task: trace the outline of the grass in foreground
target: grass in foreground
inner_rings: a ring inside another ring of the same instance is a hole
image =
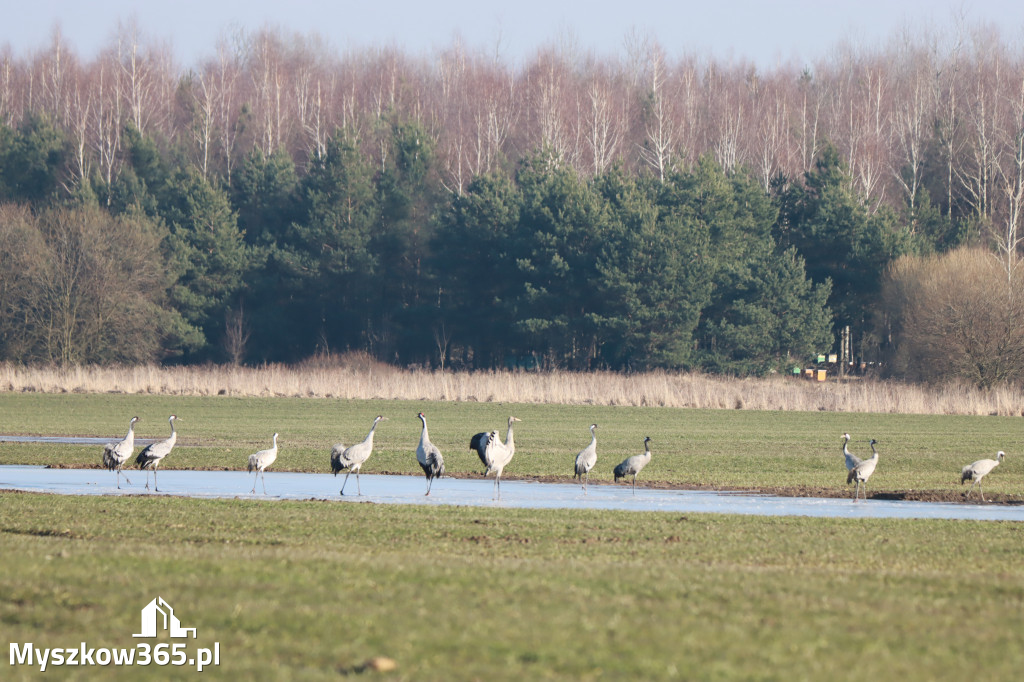
[[[398,661],[397,672],[375,678],[419,680],[506,679],[901,679],[910,680],[1015,679],[1024,664],[1024,525],[1016,523],[737,517],[686,514],[479,509],[300,502],[69,497],[0,492],[0,640],[50,646],[132,647],[141,608],[159,594],[173,605],[184,626],[198,627],[198,646],[221,645],[221,667],[204,670],[206,679],[327,680],[354,673],[367,658],[383,654]],[[39,671],[20,666],[4,671],[3,679],[35,679]],[[136,679],[141,669],[109,669],[103,678]]]
[[[270,446],[273,431],[280,432],[280,454],[272,469],[329,473],[329,448],[339,441],[348,445],[363,439],[377,413],[390,417],[377,428],[374,453],[362,472],[420,474],[414,454],[420,431],[419,410],[428,415],[431,440],[441,449],[450,474],[479,474],[483,467],[468,445],[472,433],[498,428],[504,439],[506,418],[512,413],[524,420],[516,426],[517,453],[505,476],[555,476],[570,479],[574,455],[590,441],[589,424],[598,423],[598,462],[590,480],[610,483],[614,466],[627,456],[641,452],[643,436],[651,435],[652,461],[639,477],[639,483],[754,488],[794,487],[848,495],[841,452],[841,433],[852,433],[851,450],[864,457],[871,453],[866,441],[873,436],[879,441],[880,463],[868,491],[938,491],[952,498],[961,494],[960,468],[1004,449],[1008,458],[983,482],[987,496],[1011,502],[1024,502],[1024,432],[1018,417],[777,412],[561,405],[455,403],[411,401],[0,393],[1,433],[15,434],[104,436],[116,441],[124,435],[130,416],[139,415],[136,438],[165,438],[169,433],[168,414],[178,414],[179,445],[160,468],[245,468],[247,455]],[[99,466],[102,447],[0,443],[0,464],[55,464],[65,466]]]

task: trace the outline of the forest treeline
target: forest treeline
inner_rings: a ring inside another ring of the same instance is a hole
[[[1024,57],[983,26],[942,35],[895,36],[890,45],[863,50],[840,46],[818,64],[758,70],[748,63],[670,56],[655,42],[630,34],[622,59],[575,54],[569,46],[543,48],[519,68],[456,43],[427,58],[381,48],[338,54],[316,38],[266,30],[222,40],[199,66],[181,70],[167,49],[127,25],[92,61],[79,60],[56,31],[49,46],[26,57],[0,52],[0,357],[19,362],[285,362],[357,348],[391,363],[457,367],[694,368],[733,373],[763,373],[801,363],[849,338],[850,355],[923,379],[959,374],[981,385],[1019,380],[1024,367],[1007,357],[1023,346],[1015,323],[959,322],[1000,338],[943,347],[955,334],[924,322],[940,293],[976,291],[1016,301],[1020,220],[1024,201]],[[986,285],[964,286],[965,272]]]

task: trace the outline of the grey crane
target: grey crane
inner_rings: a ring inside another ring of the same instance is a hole
[[[163,458],[169,454],[175,445],[177,436],[175,426],[176,415],[171,415],[168,420],[170,424],[171,434],[167,439],[153,443],[142,450],[136,459],[136,462],[140,468],[146,470],[147,479],[145,488],[149,490],[148,479],[148,470],[152,468],[154,481],[154,489],[159,492],[157,485],[157,468]]]
[[[262,477],[264,492],[266,495],[265,478],[264,471],[276,460],[278,452],[278,433],[273,433],[273,447],[251,454],[248,458],[248,471],[251,472],[255,471],[254,482],[254,486],[250,493],[255,493],[256,477]]]
[[[108,443],[104,445],[102,459],[103,466],[110,470],[115,470],[117,481],[117,488],[120,489],[120,485],[119,481],[123,465],[132,456],[134,447],[134,424],[140,419],[136,416],[133,416],[130,421],[128,430],[126,436],[121,440],[116,443]],[[130,485],[130,481],[125,474],[126,482]]]
[[[622,478],[631,475],[633,476],[632,486],[634,496],[635,492],[636,477],[640,472],[650,461],[652,456],[649,447],[650,437],[645,437],[644,442],[644,452],[638,455],[634,455],[629,457],[615,467],[613,471],[615,483]]]
[[[875,446],[878,442],[874,439],[870,439],[870,443],[873,453],[871,458],[862,460],[849,470],[847,478],[847,484],[856,481],[857,485],[855,492],[854,502],[858,500],[861,483],[863,483],[865,492],[864,499],[867,499],[866,485],[868,480],[873,473],[877,465],[879,456],[878,452]]]
[[[481,432],[472,436],[470,443],[470,449],[476,451],[481,462],[485,467],[485,477],[488,472],[486,469],[488,465],[485,453],[487,441],[491,432]],[[514,456],[515,448],[513,430],[513,423],[523,421],[511,415],[508,420],[508,428],[505,443],[505,447],[510,453],[509,457]]]
[[[599,426],[595,423],[589,427],[592,435],[592,440],[590,444],[579,453],[575,459],[574,470],[574,479],[578,478],[583,481],[583,490],[586,495],[589,478],[589,471],[593,468],[597,460],[596,441],[596,430]]]
[[[495,495],[499,500],[501,496],[500,481],[503,470],[510,462],[514,454],[514,449],[511,449],[501,442],[498,430],[493,430],[488,435],[484,445],[484,459],[486,467],[485,476],[494,471],[495,477],[495,483],[494,487]]]
[[[379,423],[388,419],[379,414],[375,419],[367,436],[363,441],[347,448],[341,443],[335,444],[332,448],[330,462],[335,477],[340,471],[347,470],[346,476],[339,494],[344,495],[344,489],[350,474],[354,472],[357,476],[357,494],[361,496],[361,490],[359,478],[359,473],[362,465],[372,455],[374,431]]]
[[[972,480],[972,485],[965,496],[965,498],[969,497],[975,485],[978,484],[982,501],[985,501],[981,484],[982,479],[998,465],[1002,462],[1005,456],[1005,452],[998,451],[995,460],[991,459],[984,459],[978,460],[962,468],[962,472],[961,485],[968,480]]]
[[[427,487],[426,496],[429,496],[433,479],[441,477],[445,472],[443,456],[439,450],[429,439],[426,418],[423,412],[419,412],[418,417],[422,423],[421,437],[416,450],[417,461],[422,469],[427,480]]]
[[[852,454],[848,449],[848,444],[851,438],[850,433],[843,433],[843,442],[842,447],[845,461],[845,465],[848,472],[863,460]]]

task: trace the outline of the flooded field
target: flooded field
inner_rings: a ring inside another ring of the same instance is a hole
[[[591,485],[586,496],[579,485],[508,480],[502,482],[500,499],[495,499],[493,479],[446,478],[435,481],[430,497],[425,496],[426,485],[423,477],[363,474],[360,478],[361,497],[355,494],[357,489],[354,475],[348,482],[344,498],[338,495],[344,478],[321,473],[269,472],[265,475],[267,494],[263,493],[262,481],[256,483],[256,494],[251,493],[255,477],[245,471],[212,471],[170,470],[158,472],[159,493],[145,490],[146,473],[135,469],[126,471],[132,482],[117,489],[114,472],[100,469],[53,469],[40,466],[0,465],[0,489],[74,495],[124,495],[157,494],[201,498],[242,498],[280,500],[315,499],[388,504],[443,505],[520,508],[605,509],[609,510],[717,513],[774,516],[804,516],[846,518],[908,518],[1024,521],[1024,507],[1018,506],[924,502],[871,499],[854,503],[850,498],[776,497],[755,492],[670,490],[637,488],[635,496],[628,486]]]

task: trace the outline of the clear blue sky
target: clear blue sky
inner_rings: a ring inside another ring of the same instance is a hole
[[[517,64],[543,46],[570,36],[577,47],[603,56],[621,56],[625,37],[631,29],[655,37],[672,56],[690,52],[722,59],[747,58],[766,68],[791,59],[801,63],[817,60],[843,41],[868,47],[890,39],[899,28],[924,26],[951,28],[957,15],[965,17],[969,25],[991,22],[999,26],[1006,43],[1016,46],[1024,42],[1024,0],[783,0],[779,1],[729,0],[513,0],[498,3],[481,0],[181,0],[0,0],[3,22],[0,32],[0,47],[9,46],[20,56],[47,46],[56,24],[79,56],[90,60],[100,48],[110,44],[119,23],[135,18],[145,38],[169,41],[180,65],[188,67],[213,54],[217,37],[237,26],[251,31],[268,26],[302,34],[317,33],[339,51],[349,47],[396,46],[416,56],[451,44],[456,35],[469,45],[499,52],[503,60]]]

